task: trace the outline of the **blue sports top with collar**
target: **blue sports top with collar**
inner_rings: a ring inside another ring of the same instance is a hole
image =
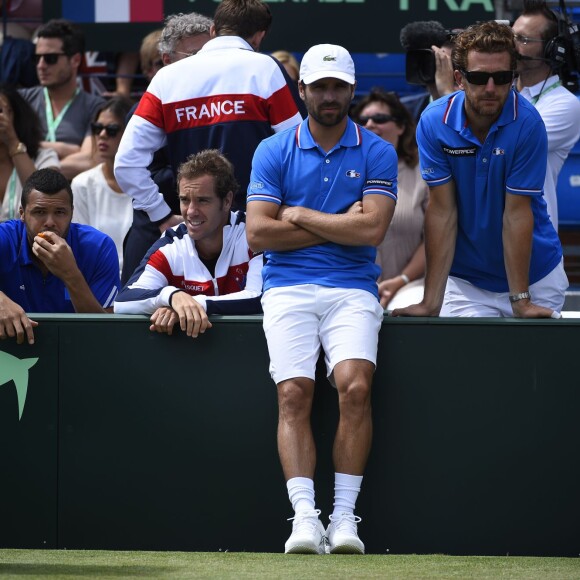
[[[49,273],[45,276],[33,261],[24,223],[20,220],[10,220],[0,225],[0,291],[4,292],[11,300],[19,304],[26,312],[49,313],[75,313],[67,288],[61,279]],[[78,267],[98,302],[105,308],[111,307],[120,287],[118,256],[114,242],[110,237],[90,226],[71,223],[66,239],[73,253]]]
[[[314,141],[306,120],[296,127],[279,133],[261,142],[254,155],[247,202],[264,201],[282,205],[307,207],[322,212],[336,214],[344,213],[356,202],[371,194],[385,195],[397,201],[397,155],[392,145],[348,119],[346,128],[338,144],[327,153]],[[375,264],[376,248],[371,246],[351,246],[329,242],[293,251],[266,251],[263,270],[264,290],[275,287],[303,284],[318,284],[322,286],[363,289],[378,297],[377,286],[379,267]]]
[[[464,105],[466,95],[461,90],[431,103],[422,114],[417,129],[417,137],[422,175],[429,186],[433,187],[454,181],[456,189],[458,225],[455,253],[450,273],[488,291],[499,292],[509,291],[505,267],[502,235],[505,194],[530,196],[534,222],[529,281],[532,285],[553,270],[563,257],[558,235],[549,218],[543,194],[547,154],[547,140],[545,127],[539,114],[533,106],[516,92],[511,90],[498,119],[491,127],[483,145],[472,132],[467,122]]]

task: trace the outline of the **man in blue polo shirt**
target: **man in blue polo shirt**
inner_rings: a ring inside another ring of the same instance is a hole
[[[292,533],[285,546],[285,553],[324,553],[327,545],[330,553],[364,553],[364,545],[357,533],[358,516],[353,514],[370,446],[372,433],[370,395],[383,312],[378,300],[376,247],[383,239],[394,211],[397,194],[397,156],[391,144],[352,122],[347,115],[355,90],[354,64],[349,53],[340,46],[324,44],[311,47],[301,62],[299,89],[309,117],[298,126],[263,140],[254,155],[247,201],[247,234],[251,249],[265,252],[263,309],[265,332],[269,350],[271,375],[278,388],[279,417],[278,448],[290,500],[294,509]],[[338,390],[340,417],[334,445],[335,485],[334,509],[326,532],[319,519],[320,510],[315,508],[313,480],[316,454],[310,422],[316,365],[321,347],[324,351],[328,376]]]
[[[420,304],[393,311],[392,315],[520,317],[524,318],[559,317],[568,283],[563,266],[562,251],[558,236],[549,218],[543,194],[547,154],[546,131],[538,111],[511,88],[517,63],[513,32],[508,26],[491,21],[469,27],[457,36],[452,56],[455,78],[461,90],[432,103],[421,116],[417,132],[422,173],[430,189],[430,202],[426,214],[426,237],[427,271],[424,298]]]
[[[59,172],[52,169],[43,169],[33,172],[23,187],[19,220],[11,220],[0,224],[0,334],[0,339],[16,336],[19,345],[26,339],[30,345],[34,342],[33,329],[38,323],[28,318],[26,312],[61,313],[99,313],[112,312],[113,301],[120,287],[118,258],[114,243],[111,238],[89,226],[72,223],[73,199],[69,181]]]

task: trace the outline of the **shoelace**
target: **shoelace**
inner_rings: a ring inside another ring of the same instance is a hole
[[[307,510],[296,513],[294,517],[288,518],[288,521],[294,521],[293,526],[294,530],[302,530],[308,527],[312,528],[316,528],[318,524],[318,518],[321,512],[321,509]]]
[[[329,520],[333,523],[336,530],[345,531],[356,531],[356,525],[361,521],[360,517],[350,513],[343,513],[338,516],[329,515]]]

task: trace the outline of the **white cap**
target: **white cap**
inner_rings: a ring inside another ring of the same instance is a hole
[[[323,78],[336,78],[344,81],[352,85],[355,85],[355,72],[354,63],[349,52],[341,46],[329,44],[320,44],[312,47],[305,53],[301,61],[300,72],[300,81],[309,84]]]

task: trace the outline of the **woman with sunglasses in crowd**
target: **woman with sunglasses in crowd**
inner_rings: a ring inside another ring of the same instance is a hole
[[[115,156],[125,128],[125,119],[134,103],[123,97],[114,97],[107,101],[97,112],[91,125],[93,140],[93,155],[98,165],[77,175],[71,182],[74,199],[73,221],[90,225],[111,237],[115,243],[119,258],[120,267],[122,269],[123,241],[132,223],[133,213],[131,198],[122,191],[115,178],[113,169]]]
[[[43,136],[40,130],[40,125],[36,113],[17,91],[13,86],[1,84],[0,89],[0,222],[12,219],[18,219],[22,189],[22,185],[34,170],[49,167],[59,168],[58,156],[54,150],[40,146]]]
[[[424,220],[428,197],[428,188],[422,178],[418,162],[418,153],[415,135],[416,127],[411,114],[395,94],[375,87],[355,105],[352,112],[353,119],[367,129],[393,144],[398,154],[398,200],[394,215],[383,242],[377,247],[377,263],[381,266],[382,272],[379,278],[379,292],[382,308],[390,310],[412,304],[421,300],[423,295],[425,267]]]

